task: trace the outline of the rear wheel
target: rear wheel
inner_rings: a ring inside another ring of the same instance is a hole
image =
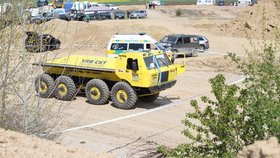
[[[73,81],[70,77],[66,76],[61,76],[57,78],[55,82],[56,87],[55,92],[55,97],[58,99],[67,101],[71,101],[74,97],[76,93],[76,87]]]
[[[159,94],[160,93],[158,93],[151,95],[147,96],[139,97],[140,100],[144,102],[153,102],[158,98]]]
[[[204,45],[200,45],[199,47],[199,51],[203,52],[205,50],[205,46]]]
[[[99,79],[91,79],[87,84],[85,89],[87,98],[89,103],[97,105],[101,105],[107,103],[107,102],[109,98],[109,89],[106,83],[103,81]]]
[[[39,97],[46,98],[52,98],[54,95],[55,86],[53,78],[49,75],[47,74],[43,74],[38,76],[37,76],[35,80],[35,89],[39,96]]]
[[[113,105],[118,108],[123,109],[130,109],[134,108],[137,98],[135,91],[133,89],[128,83],[124,82],[117,82],[113,87],[111,91],[111,98],[113,102]]]

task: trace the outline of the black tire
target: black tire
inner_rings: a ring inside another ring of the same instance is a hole
[[[60,41],[56,41],[54,48],[55,49],[59,49],[61,44],[61,42]]]
[[[158,98],[159,94],[160,93],[158,93],[151,95],[147,96],[139,97],[140,100],[144,102],[153,102]]]
[[[204,45],[200,45],[199,50],[200,51],[204,52],[205,50],[205,46]]]
[[[107,103],[109,99],[110,95],[109,94],[109,89],[106,83],[103,81],[99,79],[91,79],[87,84],[85,88],[86,95],[89,103],[96,105],[102,105]]]
[[[124,82],[118,82],[112,87],[111,94],[111,98],[113,102],[113,106],[114,106],[121,109],[131,109],[135,107],[135,104],[137,100],[137,98],[136,94],[134,90],[128,83]],[[122,96],[123,95],[125,96]]]
[[[35,79],[35,89],[39,96],[39,97],[44,98],[52,98],[54,96],[55,86],[54,80],[50,75],[46,74],[41,74],[43,75],[38,75]]]
[[[76,93],[76,87],[73,81],[70,77],[66,76],[60,76],[56,79],[55,84],[55,97],[60,100],[71,101],[75,97]]]

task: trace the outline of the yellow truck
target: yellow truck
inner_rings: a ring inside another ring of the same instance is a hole
[[[137,98],[146,102],[152,102],[158,98],[160,92],[175,85],[176,82],[175,77],[185,71],[185,64],[172,64],[166,53],[158,51],[143,52],[129,51],[124,54],[120,54],[115,58],[106,57],[88,56],[74,55],[34,64],[42,67],[44,73],[36,77],[35,82],[35,87],[37,92],[40,97],[47,98],[55,96],[57,99],[69,101],[73,100],[78,89],[81,89],[85,92],[88,102],[92,104],[99,105],[106,104],[109,100],[110,96],[114,107],[122,109],[134,109]]]

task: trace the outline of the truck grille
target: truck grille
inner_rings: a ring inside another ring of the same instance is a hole
[[[165,82],[169,80],[168,79],[169,71],[164,71],[166,72],[162,72],[161,81],[161,82]]]

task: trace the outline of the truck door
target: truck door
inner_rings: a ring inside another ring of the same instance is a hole
[[[132,85],[139,85],[140,80],[141,78],[139,72],[139,68],[138,61],[137,59],[129,58],[127,60],[126,71],[125,69],[126,78],[130,83]]]

